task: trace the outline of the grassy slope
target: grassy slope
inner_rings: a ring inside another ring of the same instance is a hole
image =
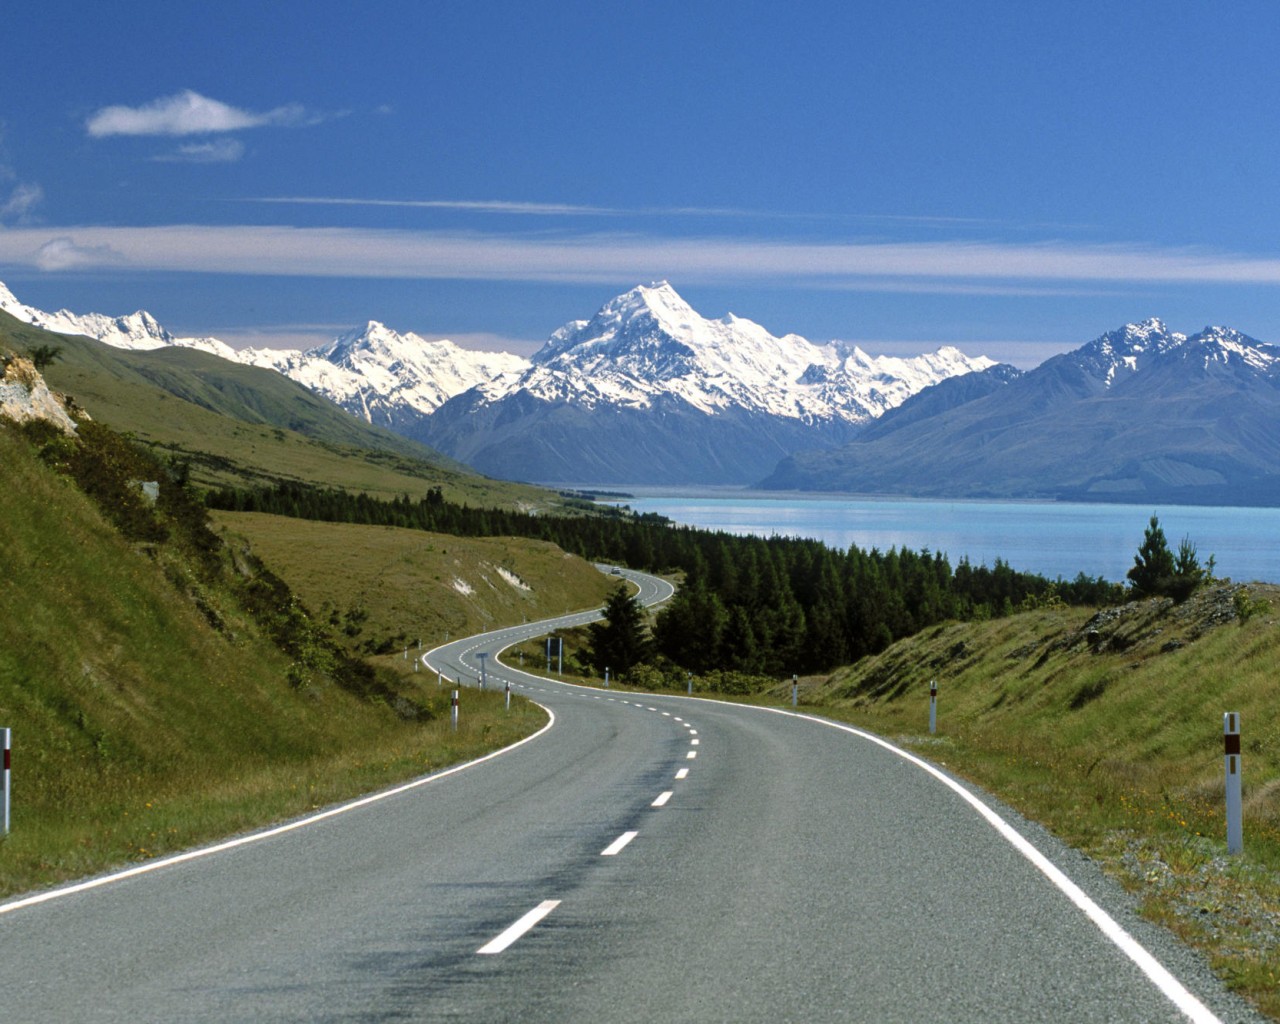
[[[62,356],[44,371],[51,388],[70,395],[97,420],[190,462],[194,481],[206,485],[245,484],[280,478],[344,487],[385,496],[422,494],[430,486],[441,486],[449,499],[474,505],[545,507],[555,501],[550,492],[482,478],[425,446],[364,423],[274,371],[235,364],[201,352],[181,348],[129,353],[86,338],[50,334],[0,312],[0,349],[20,353],[38,344],[59,347]]]
[[[1090,612],[1063,609],[1034,611],[987,623],[946,625],[926,631],[806,689],[803,702],[888,736],[975,781],[1099,859],[1142,898],[1147,913],[1203,948],[1226,979],[1273,1016],[1280,1017],[1280,728],[1275,713],[1280,674],[1280,589],[1253,585],[1246,599],[1270,603],[1242,622],[1234,616],[1232,587],[1211,586],[1180,608],[1161,602],[1136,603],[1092,621]],[[1226,710],[1242,713],[1246,857],[1225,858],[1222,715]],[[938,680],[938,732],[927,734],[929,680]]]
[[[357,640],[403,637],[428,647],[471,633],[602,603],[611,587],[610,579],[580,558],[569,556],[550,543],[506,538],[462,538],[397,528],[301,521],[261,514],[219,512],[214,515],[215,527],[231,537],[243,537],[307,605],[323,617],[335,613],[343,620],[353,607],[367,614]]]
[[[445,701],[427,681],[405,680],[416,699],[436,712],[435,720],[406,722],[387,709],[327,684],[295,689],[287,682],[287,661],[223,593],[205,591],[227,628],[219,633],[165,575],[183,572],[165,553],[123,541],[70,481],[43,467],[14,433],[0,428],[0,577],[0,721],[14,732],[13,832],[0,846],[0,893],[10,893],[100,870],[107,866],[183,847],[327,803],[493,748],[541,724],[542,715],[523,706],[506,716],[495,693],[491,707],[480,701],[458,734],[448,731]],[[519,575],[534,578],[551,556],[542,551],[526,562],[496,542],[475,557],[508,565]],[[333,552],[349,550],[361,528],[331,527]],[[484,612],[498,621],[520,621],[515,608],[493,606]],[[315,562],[334,561],[312,537],[303,545]],[[416,562],[414,535],[404,557]],[[455,569],[469,578],[474,567],[465,563]],[[579,586],[571,571],[565,585]]]

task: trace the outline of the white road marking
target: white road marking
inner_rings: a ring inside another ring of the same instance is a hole
[[[920,758],[871,733],[814,716],[770,708],[759,708],[764,711],[802,719],[846,732],[876,744],[928,773],[953,791],[968,804],[1075,905],[1126,956],[1142,971],[1161,993],[1195,1024],[1222,1024],[1224,1023],[1113,918],[1087,895],[1084,891],[1002,817],[971,792],[941,771]]]
[[[701,743],[699,739],[694,739],[692,740],[691,741],[691,746],[697,746]]]
[[[652,802],[651,806],[656,808],[664,806],[674,794],[673,791],[665,791]]]
[[[506,754],[540,737],[554,726],[557,718],[549,708],[539,705],[549,716],[549,722],[535,733],[509,746],[476,759],[390,789],[378,792],[289,823],[211,846],[160,859],[108,875],[31,896],[0,905],[0,915],[107,885],[279,836],[421,787]]]
[[[507,929],[477,951],[477,955],[489,955],[501,953],[525,934],[559,905],[560,900],[549,900],[543,902],[524,915]]]
[[[696,759],[698,751],[694,750],[691,750],[686,755],[687,759]]]
[[[687,778],[690,770],[686,767],[678,770],[675,776],[675,779],[680,780]]]
[[[601,852],[600,856],[615,856],[633,840],[638,835],[638,831],[627,831],[623,833]]]

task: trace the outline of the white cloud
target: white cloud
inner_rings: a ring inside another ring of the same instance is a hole
[[[124,260],[123,255],[107,244],[85,245],[78,244],[69,236],[61,236],[48,241],[36,250],[30,261],[39,269],[52,272],[116,264]]]
[[[189,90],[174,95],[157,99],[138,107],[115,105],[102,108],[88,118],[86,128],[89,135],[96,138],[119,135],[140,136],[177,136],[221,133],[272,125],[294,125],[314,122],[320,119],[295,104],[285,105],[263,113],[257,113],[239,109]]]
[[[744,238],[676,238],[614,234],[517,235],[275,226],[220,226],[174,225],[151,227],[81,227],[59,229],[74,232],[79,252],[117,255],[137,269],[248,274],[423,279],[483,279],[613,284],[667,278],[690,283],[760,281],[809,287],[856,287],[899,289],[905,281],[920,290],[954,290],[957,284],[987,285],[1068,282],[1110,287],[1137,282],[1280,285],[1280,259],[1208,250],[1130,245],[1088,245],[1054,242],[1032,244],[930,242],[814,244]],[[16,228],[0,233],[0,261],[30,263],[32,251],[49,242],[48,233]]]
[[[29,216],[33,209],[42,201],[44,196],[42,188],[38,185],[26,183],[19,183],[11,192],[7,200],[0,202],[0,220],[15,219],[20,222]]]
[[[223,137],[202,143],[184,144],[173,152],[153,157],[154,162],[213,163],[235,162],[241,159],[245,150],[243,143],[236,139]]]

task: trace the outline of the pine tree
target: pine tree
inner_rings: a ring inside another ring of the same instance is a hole
[[[614,676],[622,676],[649,657],[651,650],[651,642],[647,634],[645,613],[635,596],[630,594],[626,584],[621,584],[610,594],[605,607],[605,621],[593,623],[588,627],[591,665],[602,675],[606,668],[610,668]]]
[[[1153,514],[1145,531],[1143,541],[1135,557],[1135,564],[1127,573],[1135,597],[1159,596],[1170,592],[1175,574],[1175,561],[1157,516]]]

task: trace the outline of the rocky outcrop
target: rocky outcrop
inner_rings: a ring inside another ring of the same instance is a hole
[[[50,422],[69,435],[76,433],[76,424],[68,411],[68,401],[50,390],[43,377],[30,360],[20,357],[12,357],[5,363],[3,376],[0,380],[0,415],[18,423],[42,420]]]

